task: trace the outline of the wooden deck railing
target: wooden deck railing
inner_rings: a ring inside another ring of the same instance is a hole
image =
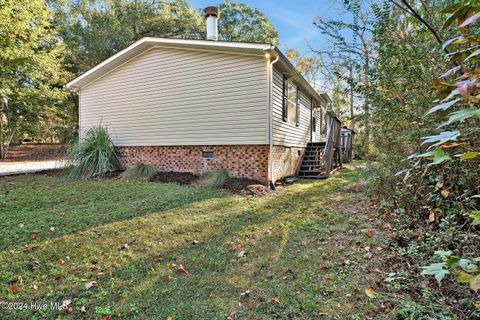
[[[327,137],[323,156],[325,167],[325,176],[328,177],[333,169],[341,165],[342,161],[342,155],[341,148],[342,150],[341,131],[341,123],[339,119],[335,117],[331,117],[327,129]]]

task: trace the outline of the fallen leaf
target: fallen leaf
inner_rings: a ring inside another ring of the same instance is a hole
[[[371,271],[378,273],[381,273],[381,270],[377,268],[375,268]]]
[[[479,290],[480,290],[480,275],[476,275],[470,282],[470,289],[476,292]]]
[[[440,147],[445,149],[454,147],[460,145],[457,143],[443,143],[445,144],[441,144]]]
[[[371,230],[367,230],[365,233],[368,238],[371,238],[373,235],[373,231]]]
[[[480,302],[478,303],[473,303],[474,307],[478,309],[480,309]]]
[[[25,224],[22,223],[18,224],[18,227],[21,229],[25,228],[24,227],[24,225]]]
[[[38,268],[40,266],[40,262],[37,260],[32,260],[29,265],[30,269],[32,270]]]
[[[441,196],[446,199],[449,195],[449,190],[445,188],[441,190]]]
[[[180,264],[177,270],[179,271],[177,272],[181,275],[185,275],[185,276],[189,274],[185,269],[182,264]]]
[[[369,252],[363,256],[365,257],[363,258],[369,259],[369,260],[373,258],[373,253]]]
[[[245,243],[244,243],[241,241],[237,241],[236,246],[237,249],[241,249],[241,248],[245,247]]]
[[[89,281],[91,282],[87,282],[85,285],[85,288],[88,290],[92,288],[98,288],[99,286],[97,282],[95,281]]]
[[[61,212],[60,211],[59,216],[64,216],[65,214],[65,212]]]
[[[229,316],[228,315],[227,320],[238,320],[237,312],[235,311],[233,312],[231,312]]]
[[[428,220],[431,224],[432,223],[435,221],[435,214],[432,210],[432,212],[430,212]]]
[[[319,266],[321,270],[326,270],[330,268],[329,265],[328,265],[325,263],[321,263]]]
[[[255,307],[257,303],[256,302],[255,300],[250,300],[252,301],[248,302],[246,306],[247,306],[247,308],[251,309]]]
[[[443,187],[444,183],[442,180],[440,180],[436,183],[435,187],[438,189],[441,189]]]
[[[368,297],[372,299],[375,298],[376,294],[376,293],[373,288],[369,288],[371,287],[365,289],[365,293]]]
[[[249,296],[250,292],[250,290],[246,290],[246,291],[240,294],[242,297],[247,296]]]
[[[226,246],[231,249],[234,249],[235,248],[235,244],[231,241],[226,241]]]
[[[280,304],[280,297],[279,296],[275,296],[271,299],[274,303],[279,304]]]

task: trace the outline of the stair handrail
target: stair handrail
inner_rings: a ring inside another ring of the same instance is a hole
[[[325,177],[329,177],[331,170],[332,163],[333,159],[333,150],[335,131],[334,129],[335,123],[334,117],[330,118],[330,122],[327,128],[327,137],[325,146],[324,151],[324,155]]]

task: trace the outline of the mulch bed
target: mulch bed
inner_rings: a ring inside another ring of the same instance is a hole
[[[182,185],[191,185],[199,181],[199,177],[191,173],[185,172],[159,172],[153,176],[150,180],[150,182],[172,183],[176,183]]]
[[[220,188],[243,196],[255,196],[259,197],[264,196],[270,193],[270,189],[262,184],[258,181],[245,178],[228,178]],[[149,180],[150,182],[171,183],[176,183],[182,185],[187,185],[200,186],[200,177],[191,173],[183,172],[159,172]]]

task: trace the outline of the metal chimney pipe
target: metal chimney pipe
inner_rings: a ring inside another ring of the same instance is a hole
[[[217,41],[218,39],[218,19],[220,15],[220,11],[219,8],[212,6],[208,7],[207,6],[204,10],[206,20],[207,28],[207,40]]]

